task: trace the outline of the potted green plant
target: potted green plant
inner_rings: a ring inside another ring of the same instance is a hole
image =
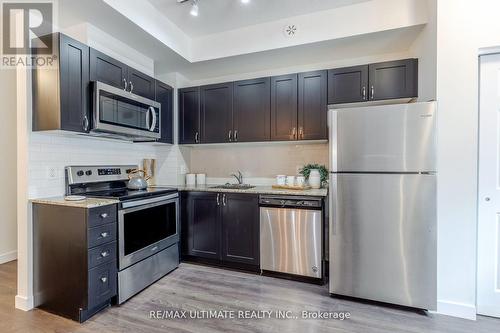
[[[324,165],[314,164],[307,164],[298,172],[302,175],[309,181],[309,179],[312,170],[318,170],[320,177],[320,186],[322,187],[326,186],[328,179],[328,170]]]

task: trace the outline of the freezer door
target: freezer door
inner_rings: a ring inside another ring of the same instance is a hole
[[[436,119],[435,102],[429,102],[365,107],[349,109],[330,110],[330,143],[331,171],[338,172],[436,172]]]
[[[362,174],[332,174],[330,181],[331,208],[330,217],[330,293],[355,297],[431,310],[436,310],[436,265],[437,260],[436,225],[436,177],[432,175]]]

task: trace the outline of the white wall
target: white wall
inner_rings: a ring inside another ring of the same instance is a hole
[[[418,37],[414,42],[410,49],[411,56],[419,59],[419,84],[418,88],[419,101],[425,101],[436,100],[437,62],[437,0],[425,0],[427,6],[426,10],[427,10],[428,23],[427,23]]]
[[[0,136],[1,152],[0,175],[2,175],[3,181],[0,190],[0,264],[17,258],[17,228],[16,197],[15,193],[16,185],[16,113],[16,71],[12,69],[0,69],[0,99],[1,103],[0,112]]]
[[[437,97],[439,106],[438,119],[438,312],[470,318],[475,318],[476,310],[476,258],[477,192],[478,103],[478,57],[480,48],[500,46],[500,21],[497,16],[500,11],[500,2],[493,0],[468,1],[464,0],[439,0],[437,8]]]

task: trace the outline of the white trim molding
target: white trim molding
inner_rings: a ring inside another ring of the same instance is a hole
[[[15,251],[12,251],[0,254],[0,264],[3,264],[17,259],[17,250],[13,250]]]
[[[33,309],[34,307],[34,302],[33,297],[25,297],[20,295],[16,295],[15,300],[15,308],[21,310],[25,311],[29,311]]]
[[[454,302],[450,301],[438,300],[437,305],[437,311],[436,313],[450,316],[462,318],[472,320],[476,320],[476,314],[477,312],[475,304],[469,304]]]

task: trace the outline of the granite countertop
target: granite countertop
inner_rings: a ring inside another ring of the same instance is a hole
[[[213,186],[218,186],[215,184],[208,184],[210,185],[198,186],[174,185],[164,185],[170,187],[176,188],[180,191],[192,191],[209,192],[240,193],[263,194],[290,195],[304,196],[308,196],[327,197],[328,190],[324,188],[322,189],[298,190],[276,189],[272,188],[272,186],[255,186],[254,188],[246,189],[229,189],[213,188]],[[164,187],[159,185],[155,185],[158,187]]]
[[[80,208],[86,208],[88,209],[103,206],[111,205],[119,203],[119,200],[114,199],[96,198],[88,198],[84,200],[80,201],[66,201],[62,195],[58,197],[42,198],[32,199],[30,200],[32,203],[43,204],[64,206]]]

